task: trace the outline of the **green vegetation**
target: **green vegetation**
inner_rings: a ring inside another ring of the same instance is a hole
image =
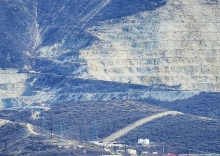
[[[213,118],[220,119],[220,93],[218,92],[203,92],[199,94],[187,99],[182,100],[170,101],[162,101],[150,99],[144,101],[154,105],[167,109],[172,110],[174,110],[182,112],[189,114],[197,115],[202,116]]]
[[[123,101],[103,101],[95,102],[92,101],[88,102],[84,102],[68,104],[65,104],[54,106],[48,111],[42,113],[36,124],[45,127],[45,129],[53,131],[58,134],[62,133],[65,137],[69,138],[73,138],[78,140],[82,139],[83,140],[95,140],[98,138],[103,138],[135,121],[136,121],[142,118],[153,114],[162,111],[160,108],[153,106],[146,105],[139,102]]]
[[[35,120],[31,118],[31,111],[23,110],[5,110],[0,113],[1,118],[17,122],[25,122],[32,123],[43,136],[35,136],[37,137],[28,136],[26,128],[19,124],[6,124],[0,127],[0,147],[5,148],[5,142],[7,142],[11,152],[21,151],[21,155],[27,155],[31,153],[36,156],[41,155],[78,155],[82,154],[82,149],[71,148],[67,149],[62,148],[58,148],[58,144],[53,144],[48,141],[50,132],[56,134],[57,139],[60,137],[81,141],[85,145],[88,141],[95,140],[99,140],[140,119],[153,114],[165,111],[165,110],[155,106],[148,105],[144,103],[128,101],[91,101],[87,102],[83,102],[63,104],[52,106],[50,110],[46,111],[42,111],[38,118]],[[216,153],[220,153],[220,121],[217,119],[213,119],[203,118],[196,116],[184,114],[174,116],[170,115],[152,121],[137,128],[118,139],[118,142],[124,142],[133,145],[137,142],[138,138],[149,138],[151,142],[156,142],[152,148],[161,151],[161,143],[165,142],[165,151],[173,153],[184,153],[193,152],[188,149],[192,149],[200,151],[206,151]],[[95,147],[89,147],[89,146],[87,155],[94,155],[95,152],[103,153],[104,151]],[[13,146],[9,146],[15,141],[13,140],[18,140]],[[4,153],[4,149],[0,152]]]
[[[22,140],[24,137],[26,133],[26,131],[25,127],[24,127],[19,124],[7,123],[9,124],[2,125],[0,128],[0,155],[6,154],[4,153],[7,152],[6,148],[12,145],[18,140]]]
[[[13,142],[14,140],[22,138],[25,134],[26,132],[25,127],[21,126],[22,125],[9,123],[8,124],[2,125],[0,128],[0,148],[4,148],[6,143],[8,144],[9,143]]]
[[[70,147],[70,148],[59,147],[57,143],[53,144],[47,137],[43,136],[30,136],[26,131],[25,127],[24,127],[19,124],[13,124],[9,123],[11,124],[6,124],[0,127],[0,155],[15,156],[24,156],[28,155],[35,156],[68,156],[66,155],[77,156],[82,155],[83,149],[79,148]],[[96,146],[87,143],[83,143],[87,152],[87,156],[92,156],[102,154],[109,154],[106,152],[102,149]]]
[[[165,142],[165,148],[166,152],[180,153],[184,153],[193,152],[188,149],[194,149],[194,150],[218,153],[220,152],[220,120],[209,120],[202,118],[194,116],[189,115],[185,115],[171,116],[171,115],[153,121],[138,128],[130,132],[126,135],[120,138],[120,141],[124,141],[130,143],[136,143],[138,138],[148,138],[152,141],[157,141],[155,142],[160,143]]]
[[[18,122],[31,122],[32,118],[31,120],[31,111],[29,110],[1,110],[0,113],[0,119],[11,120],[9,121]]]

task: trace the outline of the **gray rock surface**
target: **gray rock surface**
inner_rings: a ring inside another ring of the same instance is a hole
[[[33,106],[45,106],[52,104],[73,101],[104,100],[127,100],[139,100],[154,99],[164,101],[172,101],[186,99],[202,92],[219,92],[220,88],[219,81],[219,64],[220,45],[219,40],[220,34],[219,30],[220,12],[218,1],[208,0],[187,0],[183,1],[175,0],[143,0],[136,2],[132,1],[106,0],[63,1],[23,0],[15,1],[10,0],[1,2],[0,27],[1,31],[0,36],[0,94],[0,104],[2,108]]]

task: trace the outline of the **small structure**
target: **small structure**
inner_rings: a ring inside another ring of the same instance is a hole
[[[121,156],[124,152],[124,150],[120,149],[118,151],[117,149],[115,153],[117,154],[121,154]]]
[[[178,156],[175,154],[171,153],[167,153],[162,156]]]
[[[150,156],[151,154],[146,151],[142,151],[141,154],[141,156]]]
[[[97,155],[100,156],[124,156],[122,155]]]
[[[127,153],[131,156],[137,156],[137,151],[134,149],[127,149]]]
[[[114,147],[123,148],[124,146],[128,146],[126,145],[115,142],[108,142],[107,144],[106,142],[106,147],[111,147],[109,148]]]
[[[154,156],[158,156],[160,154],[157,152],[152,152],[152,155]]]
[[[142,144],[144,140],[145,139],[138,139],[138,144]]]
[[[146,138],[147,139],[138,139],[138,144],[140,144],[145,147],[149,145],[150,144],[150,140]]]

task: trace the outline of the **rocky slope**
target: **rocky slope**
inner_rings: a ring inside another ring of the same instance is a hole
[[[0,67],[0,90],[1,94],[0,103],[3,108],[22,106],[33,104],[37,105],[74,101],[123,99],[142,100],[150,98],[165,101],[174,101],[178,99],[186,99],[198,94],[202,91],[209,92],[219,92],[219,86],[219,33],[219,2],[211,0],[201,0],[185,1],[171,0],[167,1],[159,0],[143,0],[136,2],[129,0],[122,2],[118,0],[70,1],[47,1],[37,0],[33,1],[25,0],[16,1],[8,0],[1,3],[1,35],[0,54],[1,58]]]
[[[220,35],[219,30],[219,6],[217,1],[200,1],[196,0],[190,1],[185,1],[169,0],[164,6],[152,11],[148,11],[115,20],[104,21],[99,25],[88,29],[88,32],[96,36],[99,40],[95,42],[80,53],[82,58],[87,60],[88,70],[88,74],[100,80],[113,81],[127,83],[132,83],[146,85],[150,85],[165,84],[170,86],[181,85],[180,90],[194,90],[215,92],[220,90],[219,81],[219,73],[220,69],[218,64],[219,60],[219,39]]]
[[[15,113],[25,107],[30,114],[33,109],[39,114],[35,124],[41,128],[49,128],[42,126],[42,120],[46,121],[47,125],[51,125],[51,115],[54,116],[54,129],[58,134],[60,122],[64,121],[68,130],[66,137],[79,139],[78,132],[82,121],[92,125],[92,119],[97,119],[101,139],[109,135],[135,121],[153,113],[160,112],[161,108],[152,112],[147,103],[171,110],[186,113],[181,117],[167,117],[144,125],[127,134],[128,141],[133,141],[140,137],[145,137],[146,129],[154,128],[146,134],[156,141],[165,142],[176,149],[172,151],[182,151],[187,152],[188,148],[205,149],[214,152],[219,152],[219,136],[219,128],[220,110],[219,103],[220,79],[219,74],[220,44],[219,40],[220,36],[220,7],[218,0],[125,0],[15,0],[0,1],[0,109],[19,109],[8,112],[16,115],[11,115],[13,120],[23,120],[16,117],[24,113]],[[93,138],[92,129],[85,126],[85,140]],[[206,121],[204,117],[209,117],[214,121]],[[197,145],[186,146],[190,141]],[[184,127],[185,125],[192,127],[192,131]],[[178,150],[176,142],[183,146]],[[102,119],[103,110],[106,115]],[[176,139],[179,135],[183,140]],[[168,141],[167,136],[173,136]],[[212,135],[212,140],[207,139]],[[127,141],[122,136],[122,141]],[[6,119],[10,117],[6,115]]]

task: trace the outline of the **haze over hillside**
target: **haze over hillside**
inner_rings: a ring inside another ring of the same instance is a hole
[[[92,126],[82,126],[82,122],[91,125],[97,121],[97,128],[100,132],[99,139],[103,139],[118,131],[125,136],[117,135],[117,140],[133,142],[139,138],[148,135],[158,143],[165,142],[171,146],[170,150],[187,152],[189,148],[195,148],[200,150],[204,148],[208,151],[219,152],[220,86],[220,7],[219,0],[101,0],[2,0],[0,4],[0,114],[0,120],[9,122],[6,125],[3,121],[0,131],[10,128],[14,129],[13,133],[22,127],[22,134],[29,138],[28,128],[24,123],[31,125],[32,131],[40,136],[39,140],[46,141],[45,134],[41,130],[49,133],[50,128],[54,130],[55,135],[59,136],[61,121],[65,128],[64,138],[78,140],[82,138],[78,133],[79,129],[84,131],[83,139],[87,141],[94,138]],[[4,139],[9,139],[6,134],[0,141],[4,147]],[[191,131],[185,129],[185,125],[193,127]],[[26,153],[23,143],[18,144]],[[130,132],[124,133],[123,127]],[[145,130],[152,126],[152,131]],[[134,124],[133,129],[128,124]],[[139,126],[134,126],[135,121]],[[13,143],[13,138],[8,142]],[[24,120],[24,114],[28,117]],[[27,139],[27,143],[33,138]],[[207,139],[211,136],[212,140]],[[156,117],[161,114],[160,118]]]
[[[219,81],[219,24],[219,2],[211,0],[188,0],[183,2],[176,0],[143,0],[136,2],[130,0],[124,1],[115,0],[73,1],[46,1],[39,0],[32,1],[28,0],[18,1],[9,0],[1,2],[1,26],[1,45],[0,49],[1,62],[0,79],[1,107],[23,106],[32,104],[55,103],[73,101],[124,99],[141,100],[150,98],[165,101],[173,101],[179,99],[186,99],[202,91],[209,92],[218,92],[220,88]]]

